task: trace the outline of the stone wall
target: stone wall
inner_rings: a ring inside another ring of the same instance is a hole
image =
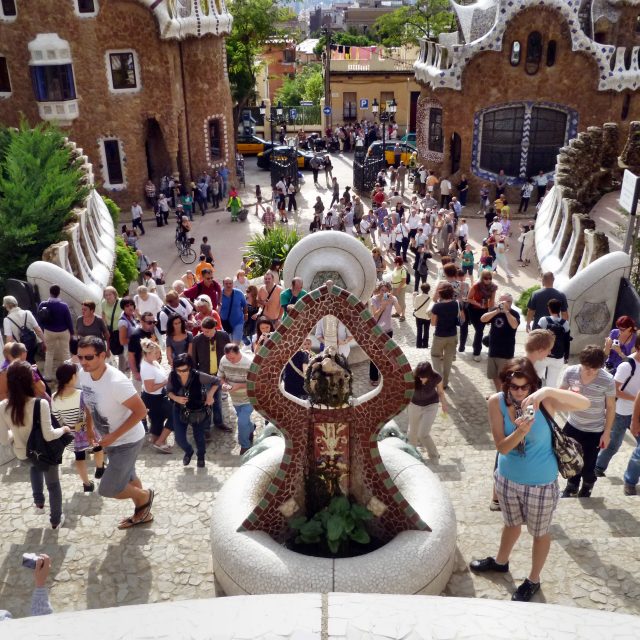
[[[471,185],[470,201],[477,200],[480,185],[488,180],[472,174],[472,160],[478,153],[477,143],[474,139],[474,127],[479,126],[479,113],[486,108],[517,102],[549,103],[561,105],[577,113],[577,130],[582,131],[606,121],[620,123],[624,93],[597,91],[601,71],[595,58],[588,53],[572,51],[572,31],[577,25],[570,25],[557,9],[536,6],[517,13],[507,24],[502,40],[466,60],[461,75],[461,91],[451,88],[423,86],[421,100],[435,100],[443,106],[443,119],[444,155],[441,162],[435,161],[420,148],[421,159],[443,176],[451,174],[451,138],[454,133],[459,134],[462,142],[460,168],[453,178],[454,185],[461,173],[466,173]],[[527,37],[534,29],[543,34],[543,56],[538,72],[530,76],[525,71]],[[522,46],[520,63],[517,67],[510,64],[511,45],[516,40]],[[555,63],[551,66],[546,65],[547,42],[554,39],[557,44]],[[640,119],[640,101],[631,99],[627,120]],[[510,201],[519,202],[520,185],[508,187],[507,194]],[[425,124],[421,119],[418,123],[418,135]]]
[[[75,15],[72,1],[41,0],[19,3],[18,17],[13,23],[0,23],[1,54],[6,56],[13,94],[0,102],[0,122],[17,126],[22,112],[33,125],[39,120],[30,74],[28,44],[39,33],[56,33],[70,44],[80,116],[68,127],[68,135],[85,151],[93,165],[97,184],[104,181],[104,170],[100,147],[102,138],[116,137],[121,141],[125,187],[109,194],[125,208],[134,200],[143,198],[148,169],[145,146],[149,122],[156,121],[168,153],[170,170],[183,172],[183,178],[196,177],[208,165],[203,128],[204,118],[217,113],[229,124],[222,128],[223,139],[221,164],[226,161],[235,175],[235,153],[229,85],[224,70],[225,49],[222,38],[208,35],[179,42],[160,39],[158,24],[151,10],[134,0],[115,0],[101,2],[98,16],[81,18]],[[139,63],[139,91],[115,95],[109,88],[106,54],[107,50],[135,50]],[[151,146],[157,147],[157,138]]]

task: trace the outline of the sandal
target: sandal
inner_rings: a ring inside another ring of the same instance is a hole
[[[154,500],[155,494],[153,489],[149,488],[149,497],[147,503],[135,508],[133,517],[140,516],[143,521],[150,513],[152,504]]]
[[[151,522],[155,519],[152,513],[148,513],[145,517],[137,521],[132,518],[134,517],[129,517],[124,520],[120,522],[117,528],[121,530],[127,529],[139,525],[146,524]]]

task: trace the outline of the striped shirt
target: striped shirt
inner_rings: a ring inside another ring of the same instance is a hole
[[[599,370],[595,379],[586,385],[581,382],[580,375],[581,365],[572,365],[565,370],[560,388],[577,390],[591,401],[590,407],[586,410],[570,412],[567,421],[576,428],[584,432],[597,433],[604,431],[606,412],[606,398],[616,396],[616,390],[613,377],[603,369]]]

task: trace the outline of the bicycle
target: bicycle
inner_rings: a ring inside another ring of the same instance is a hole
[[[195,251],[192,246],[196,239],[192,238],[185,237],[180,239],[181,240],[176,239],[176,245],[178,249],[178,253],[179,257],[184,264],[191,264],[195,262],[197,255]]]

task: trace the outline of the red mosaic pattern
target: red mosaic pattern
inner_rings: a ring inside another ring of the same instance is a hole
[[[278,508],[293,498],[298,506],[296,513],[304,512],[305,500],[304,490],[307,466],[313,447],[313,425],[320,423],[341,423],[349,425],[350,485],[351,494],[360,504],[367,505],[373,496],[387,507],[376,521],[377,533],[384,539],[390,539],[399,532],[410,529],[430,530],[400,493],[382,464],[377,441],[379,430],[405,407],[412,395],[414,383],[411,367],[399,346],[380,330],[368,309],[354,295],[336,286],[325,285],[303,296],[284,320],[279,329],[256,355],[248,377],[248,395],[255,408],[279,427],[285,437],[285,452],[278,472],[263,498],[241,526],[241,530],[263,530],[280,541],[287,533],[287,519]],[[357,406],[337,409],[312,408],[308,410],[292,402],[273,389],[282,369],[320,319],[327,315],[334,315],[345,324],[360,346],[374,362],[382,374],[383,382],[375,397]]]

